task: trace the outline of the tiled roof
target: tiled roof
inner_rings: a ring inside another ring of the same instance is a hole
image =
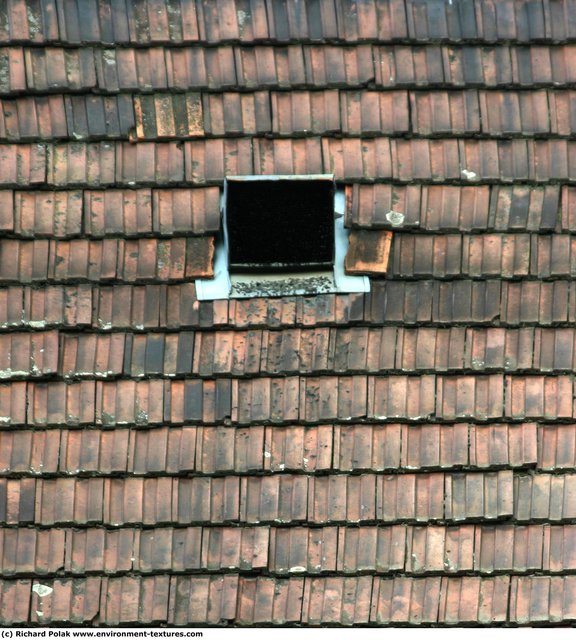
[[[315,2],[259,0],[4,0],[0,13],[0,625],[137,625],[483,626],[576,624],[576,212],[576,3],[572,0],[319,0]],[[199,301],[193,280],[212,277],[222,186],[226,175],[332,174],[345,195],[345,223],[350,231],[346,270],[370,276],[371,293]]]

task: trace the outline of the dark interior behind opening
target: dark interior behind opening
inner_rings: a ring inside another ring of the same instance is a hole
[[[334,182],[327,180],[264,180],[260,181],[228,181],[227,186],[227,198],[226,205],[230,272],[297,271],[332,267],[334,255]]]

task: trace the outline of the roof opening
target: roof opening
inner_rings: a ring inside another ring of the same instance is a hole
[[[297,272],[315,269],[331,269],[334,261],[334,183],[330,176],[303,178],[280,177],[273,179],[251,179],[231,178],[227,180],[225,196],[225,210],[228,239],[229,268],[231,273],[264,272]]]
[[[362,275],[350,275],[345,272],[344,261],[348,246],[348,233],[343,224],[345,201],[344,191],[336,188],[333,174],[296,176],[278,175],[228,177],[225,182],[221,205],[223,216],[223,234],[216,245],[213,280],[195,280],[199,300],[234,298],[329,294],[369,291],[369,279]]]

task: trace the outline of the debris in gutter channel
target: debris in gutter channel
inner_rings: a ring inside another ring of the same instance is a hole
[[[330,293],[333,289],[333,279],[329,276],[319,276],[302,278],[294,277],[290,277],[279,279],[245,280],[241,282],[233,281],[232,290],[232,295],[265,297],[297,295],[312,295],[324,293]]]

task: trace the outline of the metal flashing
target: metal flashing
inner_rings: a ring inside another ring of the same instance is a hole
[[[224,233],[216,244],[214,264],[214,278],[210,280],[200,279],[195,281],[198,300],[211,300],[233,298],[272,297],[303,295],[315,295],[329,293],[355,293],[368,292],[370,288],[369,277],[346,275],[344,268],[344,261],[348,245],[348,231],[344,226],[345,195],[343,189],[336,189],[334,197],[334,264],[331,270],[297,272],[293,273],[269,273],[247,274],[230,273],[228,262],[228,236],[226,224],[223,225]],[[226,179],[232,181],[249,181],[277,179],[279,176],[238,176]],[[312,176],[280,176],[284,179],[301,180],[307,178],[333,180],[333,176],[328,173]],[[221,204],[223,214],[227,185],[225,181]]]

